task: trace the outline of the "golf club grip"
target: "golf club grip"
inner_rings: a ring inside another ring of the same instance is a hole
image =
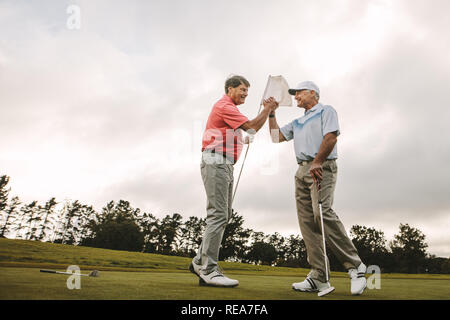
[[[50,270],[45,270],[41,269],[40,272],[47,273],[56,273],[56,271]]]

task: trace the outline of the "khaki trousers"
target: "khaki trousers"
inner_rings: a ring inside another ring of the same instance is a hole
[[[232,213],[232,198],[234,179],[233,172],[234,168],[230,161],[224,158],[222,155],[203,152],[201,164],[201,173],[207,197],[207,208],[206,226],[201,244],[194,260],[195,263],[202,265],[201,272],[207,274],[218,268],[218,262],[219,252],[224,232]]]
[[[306,245],[307,253],[307,259],[312,268],[309,276],[314,279],[324,282],[326,281],[324,255],[321,228],[320,214],[318,201],[319,197],[322,201],[322,210],[326,243],[340,262],[343,264],[346,269],[357,268],[361,262],[356,249],[348,236],[342,223],[332,208],[335,186],[337,178],[337,166],[335,160],[326,160],[323,164],[323,179],[321,183],[321,191],[317,192],[316,184],[313,181],[311,174],[309,173],[311,162],[304,161],[300,164],[295,176],[295,190],[298,219],[302,236]],[[327,258],[328,270],[330,270],[329,262]]]

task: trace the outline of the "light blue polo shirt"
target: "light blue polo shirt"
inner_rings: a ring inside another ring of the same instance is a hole
[[[328,105],[323,105],[319,103],[312,108],[306,111],[304,115],[281,128],[280,130],[287,141],[294,139],[294,145],[297,162],[306,160],[309,161],[314,159],[318,152],[324,136],[328,133],[334,132],[338,135],[340,134],[337,113],[333,107]],[[326,159],[337,159],[337,145],[335,145],[332,151]]]

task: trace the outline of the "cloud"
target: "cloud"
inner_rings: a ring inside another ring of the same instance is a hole
[[[393,235],[400,224],[410,222],[427,231],[431,252],[448,255],[450,239],[440,226],[447,225],[450,208],[448,180],[450,170],[446,164],[450,152],[446,145],[446,122],[450,115],[447,91],[450,63],[446,57],[449,47],[447,31],[450,23],[444,13],[450,6],[447,1],[435,1],[432,6],[424,1],[321,1],[309,3],[289,0],[282,3],[254,1],[217,3],[208,1],[188,2],[95,1],[55,2],[4,1],[0,5],[0,149],[0,166],[11,178],[12,189],[25,201],[72,198],[100,208],[111,200],[126,199],[141,210],[162,215],[178,212],[185,216],[205,216],[205,196],[199,170],[201,136],[211,107],[223,94],[223,82],[230,73],[242,74],[251,81],[250,96],[240,110],[251,119],[256,115],[268,74],[283,74],[291,85],[306,79],[314,80],[321,88],[321,100],[337,109],[341,128],[338,147],[339,175],[334,206],[348,229],[354,224],[371,224]],[[266,232],[298,233],[293,178],[297,167],[292,143],[271,144],[265,125],[249,151],[235,200],[235,209],[244,215],[247,227]],[[68,4],[81,6],[81,30],[66,29]],[[276,118],[283,125],[302,115],[302,109],[281,107]],[[236,181],[242,158],[235,168]]]

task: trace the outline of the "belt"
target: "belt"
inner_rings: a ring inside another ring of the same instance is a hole
[[[297,162],[299,163],[298,164],[303,166],[308,164],[312,162],[314,160],[301,160]]]
[[[301,160],[297,162],[299,163],[298,164],[303,166],[308,164],[312,162],[314,160]],[[327,159],[324,161],[333,161],[337,159],[335,159]]]
[[[214,154],[218,153],[217,154],[222,156],[226,159],[228,159],[228,156],[227,158],[226,154],[221,153],[217,152],[213,149],[205,149],[201,152],[206,152]]]

